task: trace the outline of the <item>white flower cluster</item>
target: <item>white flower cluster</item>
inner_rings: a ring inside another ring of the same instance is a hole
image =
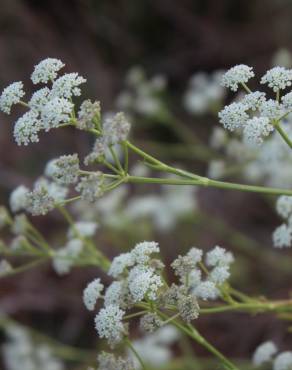
[[[67,124],[71,120],[74,105],[70,99],[74,96],[78,96],[81,94],[80,85],[87,81],[76,73],[69,73],[57,78],[57,74],[64,65],[60,60],[52,58],[47,58],[36,65],[30,79],[35,84],[41,83],[46,84],[51,83],[51,87],[43,87],[35,91],[27,105],[30,110],[17,120],[14,127],[14,136],[18,145],[22,144],[27,145],[31,142],[39,142],[38,134],[40,130],[48,131],[53,128],[57,127],[61,124]],[[9,114],[12,105],[19,103],[26,104],[20,100],[24,95],[23,86],[23,82],[15,82],[4,89],[0,97],[0,109],[4,112]]]
[[[292,71],[291,69],[287,69],[283,67],[279,67],[277,66],[267,71],[265,75],[262,77],[261,82],[262,84],[266,84],[275,92],[277,92],[291,86],[292,82]]]
[[[157,75],[149,79],[146,76],[144,70],[140,67],[133,67],[128,73],[126,79],[126,88],[118,95],[116,104],[118,108],[124,110],[129,113],[136,113],[148,117],[159,117],[164,114],[165,108],[162,96],[165,90],[167,81],[163,75]]]
[[[127,358],[117,357],[112,354],[104,352],[103,352],[98,355],[98,363],[99,365],[97,370],[133,370],[137,369],[134,367],[133,363],[130,358]],[[92,369],[87,369],[90,370]]]
[[[196,187],[192,186],[171,186],[173,187],[166,186],[162,186],[161,193],[159,194],[144,194],[141,196],[132,196],[123,209],[122,219],[130,222],[140,220],[150,220],[153,222],[153,226],[159,230],[159,231],[166,232],[170,230],[185,216],[194,212],[197,208]]]
[[[54,208],[56,203],[59,203],[64,201],[67,195],[67,188],[53,182],[49,182],[46,178],[41,178],[36,181],[34,185],[34,189],[31,191],[26,187],[22,185],[18,186],[10,195],[10,207],[13,212],[17,212],[22,210],[26,210],[33,215],[45,215]]]
[[[100,172],[94,172],[96,173],[91,173],[90,175],[82,177],[81,178],[75,189],[79,192],[80,192],[81,196],[82,199],[90,202],[94,202],[95,201],[103,195],[103,186],[104,178],[102,173]]]
[[[222,80],[222,85],[226,87],[231,89],[233,91],[237,91],[240,84],[244,84],[248,82],[250,78],[254,77],[255,75],[252,68],[246,65],[241,64],[235,66],[230,69],[223,75]]]
[[[80,221],[75,223],[71,226],[68,232],[68,237],[71,238],[77,235],[86,238],[93,237],[98,227],[98,224],[94,222],[86,221]]]
[[[20,368],[23,370],[64,370],[65,368],[64,364],[57,358],[53,355],[51,348],[44,344],[34,342],[28,332],[22,327],[15,325],[9,325],[5,330],[8,337],[9,341],[3,345],[3,356],[6,370],[19,370]]]
[[[117,279],[107,289],[105,293],[104,303],[104,307],[100,310],[95,319],[95,325],[99,336],[107,338],[110,344],[113,345],[119,342],[125,333],[125,327],[122,321],[125,311],[127,307],[141,301],[146,298],[155,302],[158,296],[158,290],[162,287],[163,283],[161,278],[157,270],[151,266],[151,254],[159,252],[159,248],[156,242],[143,242],[136,245],[132,251],[114,258],[108,273]],[[84,298],[87,308],[93,309],[100,294],[101,288],[99,279],[96,279],[88,285],[84,292]]]
[[[65,246],[58,249],[54,252],[53,259],[52,263],[53,267],[57,274],[61,275],[68,274],[74,265],[78,264],[78,260],[83,250],[84,245],[81,239],[74,238],[69,240]]]
[[[105,157],[109,148],[113,146],[117,146],[122,143],[126,141],[130,131],[131,125],[123,112],[119,112],[115,114],[109,113],[105,115],[102,125],[100,129],[100,136],[97,138],[92,150],[86,157],[84,160],[84,164],[87,165],[97,162]]]
[[[267,341],[258,346],[255,351],[253,355],[252,361],[255,366],[260,366],[267,362],[270,362],[275,354],[276,354],[278,350],[275,344],[271,341]]]
[[[208,276],[203,280],[201,267],[203,251],[193,246],[185,256],[179,256],[171,265],[180,282],[179,286],[173,283],[169,288],[164,284],[161,274],[164,267],[163,263],[158,259],[153,258],[153,254],[159,253],[159,245],[155,242],[143,242],[137,244],[130,252],[124,253],[114,258],[108,272],[115,279],[106,290],[104,294],[104,307],[100,310],[95,319],[95,326],[100,337],[107,338],[111,346],[121,341],[127,330],[122,318],[126,315],[126,310],[130,309],[136,304],[144,301],[156,303],[163,307],[170,305],[176,306],[181,318],[188,323],[197,318],[199,314],[199,308],[197,299],[209,300],[219,298],[221,285],[230,277],[230,265],[233,261],[233,255],[222,248],[217,246],[206,254],[206,264],[210,269]],[[100,279],[95,279],[86,288],[83,296],[86,307],[90,310],[94,309],[103,289]],[[158,329],[163,323],[156,314],[149,314],[141,317],[141,328],[151,332]]]
[[[220,107],[224,98],[226,94],[225,89],[220,85],[220,81],[222,77],[222,71],[216,71],[209,75],[206,73],[200,72],[191,77],[188,89],[184,97],[184,104],[188,112],[196,115],[200,115],[204,114],[208,112],[213,112],[217,110],[218,106]]]
[[[172,352],[170,347],[178,341],[180,337],[180,334],[177,329],[170,325],[167,325],[161,328],[160,328],[154,333],[152,333],[140,339],[137,339],[132,342],[134,349],[138,352],[142,359],[144,363],[154,368],[159,368],[163,366],[167,366],[170,362],[173,356]],[[134,363],[136,369],[140,369],[141,365],[131,351],[128,351],[128,354]]]
[[[64,155],[56,159],[51,160],[47,165],[45,171],[46,176],[50,177],[58,183],[67,185],[76,183],[78,179],[79,173],[79,159],[77,153],[70,155]]]
[[[11,107],[16,104],[20,103],[21,99],[25,94],[23,90],[23,84],[20,80],[19,82],[15,82],[10,85],[4,89],[0,97],[0,109],[5,113],[10,114],[11,110]]]
[[[83,293],[83,300],[85,305],[88,310],[93,311],[95,307],[97,301],[100,297],[102,291],[104,287],[104,285],[100,283],[100,278],[97,278],[88,284],[86,288]]]
[[[292,184],[292,174],[290,170],[292,163],[292,152],[289,146],[284,143],[282,137],[276,132],[271,133],[268,139],[260,146],[251,146],[243,140],[232,138],[228,138],[224,129],[216,127],[211,136],[212,147],[225,153],[225,157],[214,164],[212,160],[209,164],[209,170],[210,176],[216,174],[218,179],[223,176],[232,168],[242,169],[241,173],[249,182],[265,184],[266,186],[286,188],[291,188]],[[288,137],[292,139],[292,117],[288,117],[283,123],[283,129]]]
[[[275,247],[280,248],[286,247],[290,247],[292,242],[292,196],[280,196],[277,201],[276,206],[276,211],[282,218],[287,221],[276,228],[273,234],[273,242]]]
[[[191,290],[192,294],[199,299],[208,300],[214,300],[220,296],[220,292],[218,288],[230,277],[230,266],[233,261],[233,255],[229,252],[219,246],[215,246],[212,250],[207,253],[206,258],[206,265],[211,269],[208,276],[204,281],[202,278],[202,274],[198,263],[202,261],[203,252],[195,247],[191,249],[186,256],[180,256],[173,262],[172,266],[175,270],[175,274],[179,276],[181,281]]]
[[[281,97],[281,102],[278,96],[274,99],[266,99],[265,93],[258,91],[250,92],[245,95],[239,101],[234,102],[227,106],[218,114],[220,123],[227,129],[231,131],[238,130],[242,130],[245,143],[255,145],[259,145],[263,144],[264,140],[274,129],[275,124],[290,113],[292,105],[292,94],[289,93]],[[292,70],[281,67],[275,67],[270,70],[262,77],[261,82],[263,85],[265,83],[277,93],[281,90],[291,86],[292,80]],[[226,72],[222,79],[222,84],[227,87],[231,88],[235,92],[240,84],[246,89],[246,83],[250,77],[254,76],[252,69],[244,65],[239,65],[232,68]]]
[[[252,360],[253,364],[257,367],[260,367],[269,363],[273,365],[273,370],[288,370],[292,369],[292,351],[287,351],[281,352],[277,355],[278,349],[272,341],[268,341],[263,343],[259,345],[254,353]]]

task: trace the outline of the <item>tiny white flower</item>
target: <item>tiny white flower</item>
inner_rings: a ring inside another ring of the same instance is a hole
[[[289,226],[285,224],[283,224],[278,227],[275,230],[273,234],[273,242],[274,246],[278,248],[289,247],[291,246],[292,238],[292,228]]]
[[[14,189],[10,195],[9,201],[10,207],[13,212],[17,212],[26,208],[27,204],[27,194],[29,193],[29,189],[25,186],[23,185],[21,185]]]
[[[203,254],[203,251],[200,249],[195,247],[191,247],[187,254],[187,256],[191,257],[191,258],[194,263],[198,263],[201,262]]]
[[[105,293],[104,300],[104,305],[105,307],[111,305],[120,306],[123,293],[123,282],[121,281],[114,281],[107,289]]]
[[[119,112],[113,116],[106,119],[105,120],[103,124],[103,130],[104,138],[105,142],[109,145],[112,145],[120,143],[126,140],[128,136],[131,126],[124,114],[125,113]]]
[[[250,110],[256,111],[262,104],[266,99],[265,97],[265,93],[259,92],[260,91],[256,91],[245,95],[241,102],[249,107]]]
[[[52,58],[48,58],[43,60],[35,66],[34,70],[31,76],[31,79],[34,84],[43,83],[47,83],[47,82],[55,80],[57,76],[57,72],[66,65],[63,62],[58,59]]]
[[[291,370],[292,368],[292,353],[291,351],[288,351],[280,353],[276,358],[275,358],[273,366],[273,370]]]
[[[150,259],[150,255],[154,253],[159,253],[160,250],[158,246],[158,243],[154,242],[150,242],[144,241],[145,242],[138,243],[131,252],[131,254],[136,263],[140,264],[144,264],[148,262]]]
[[[225,108],[218,113],[220,123],[225,127],[223,128],[233,131],[238,128],[240,128],[244,126],[249,117],[247,113],[245,112],[248,110],[248,106],[244,104],[234,102],[236,103],[231,103],[230,105],[223,107]]]
[[[135,261],[131,253],[123,253],[113,259],[112,263],[108,272],[108,276],[109,275],[115,278],[123,274],[126,269],[134,265]]]
[[[63,275],[69,273],[77,258],[78,258],[82,251],[84,246],[81,240],[77,239],[72,239],[63,247],[58,249],[55,253],[53,257],[53,262],[52,264],[54,269],[59,275]]]
[[[193,293],[197,298],[201,298],[203,300],[213,300],[219,297],[219,291],[216,286],[214,282],[210,281],[204,281],[197,285],[193,291]]]
[[[100,298],[102,290],[103,290],[104,286],[100,281],[99,277],[88,284],[83,293],[83,301],[86,307],[89,311],[93,311],[96,305],[97,300]]]
[[[290,92],[288,93],[281,98],[283,106],[288,110],[291,110],[292,108],[292,92]]]
[[[134,301],[137,302],[141,301],[146,297],[152,300],[156,300],[157,296],[157,291],[163,284],[160,276],[156,274],[152,268],[148,268],[142,265],[138,265],[130,270],[128,279],[129,283],[129,290]]]
[[[103,179],[104,181],[103,174],[100,172],[94,172],[87,176],[81,177],[81,178],[75,189],[77,191],[81,193],[81,198],[90,202],[94,202],[95,201],[103,195]]]
[[[64,155],[58,158],[51,160],[47,165],[44,173],[58,183],[69,185],[67,184],[73,184],[77,182],[79,175],[79,159],[77,153],[70,155]]]
[[[243,131],[243,136],[245,143],[247,143],[257,145],[261,145],[263,142],[263,137],[267,137],[274,129],[274,127],[269,123],[269,119],[266,117],[254,117],[247,121]]]
[[[62,123],[67,123],[70,121],[71,115],[74,105],[68,100],[61,97],[57,97],[47,102],[47,103],[43,108],[41,112],[41,118],[44,123],[44,127],[47,132],[52,128],[56,127]]]
[[[221,285],[230,277],[229,266],[223,265],[225,266],[216,266],[210,273],[210,280],[216,284],[217,285]]]
[[[99,337],[108,339],[109,343],[113,345],[121,341],[125,330],[123,322],[122,322],[125,311],[121,310],[118,306],[110,305],[101,309],[95,318],[95,327],[98,333]]]
[[[266,84],[271,88],[272,88],[274,92],[278,92],[279,90],[284,89],[287,87],[291,86],[292,80],[292,71],[291,69],[287,69],[283,67],[274,67],[266,72],[266,74],[262,77],[261,82],[262,84]]]
[[[212,250],[207,253],[206,260],[206,264],[213,267],[218,266],[223,266],[230,265],[234,260],[232,253],[228,252],[223,248],[219,246],[215,246]]]
[[[20,80],[19,82],[15,82],[6,87],[3,91],[0,97],[0,109],[5,113],[10,114],[12,105],[16,104],[20,102],[22,97],[26,94],[23,90],[23,84]]]
[[[81,91],[79,87],[81,84],[86,82],[86,79],[85,79],[77,74],[79,73],[67,73],[69,74],[65,74],[54,81],[51,92],[51,98],[60,97],[68,99],[69,99],[73,96],[79,96],[81,95]]]
[[[277,348],[273,342],[269,341],[267,341],[258,346],[252,357],[252,361],[255,366],[260,366],[265,363],[271,361],[272,357],[276,354],[277,350]]]
[[[268,99],[270,100],[265,101],[260,105],[259,110],[262,115],[272,120],[280,118],[284,113],[283,106],[276,101],[272,99]]]
[[[16,121],[14,128],[14,138],[18,145],[27,145],[31,142],[38,142],[39,140],[38,134],[41,129],[43,129],[43,123],[39,120],[37,112],[31,110],[27,112]]]
[[[238,87],[238,85],[248,82],[250,78],[254,77],[254,73],[252,67],[242,64],[234,66],[230,69],[223,75],[222,80],[222,85],[229,88],[233,91],[237,91]]]
[[[292,213],[292,196],[280,196],[277,200],[276,207],[277,213],[284,218],[288,218]]]
[[[32,96],[28,104],[30,108],[37,111],[41,111],[43,107],[47,104],[49,100],[50,90],[47,86],[36,91]]]
[[[83,237],[93,237],[98,227],[98,224],[94,222],[84,221],[79,221],[74,224],[74,226],[70,227],[68,234],[68,237],[71,238],[76,234],[76,232]]]

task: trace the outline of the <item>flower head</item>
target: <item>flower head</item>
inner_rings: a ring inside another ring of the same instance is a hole
[[[223,248],[219,246],[215,246],[212,250],[207,253],[206,264],[213,267],[216,266],[223,266],[230,265],[234,260],[234,259],[233,255],[229,252],[228,252]]]
[[[81,95],[81,91],[79,87],[81,84],[86,82],[86,79],[85,79],[77,74],[79,73],[67,73],[69,74],[65,74],[54,81],[51,92],[51,98],[60,97],[68,99],[69,99],[73,96],[79,96]]]
[[[45,171],[46,175],[53,178],[53,180],[59,183],[68,185],[69,184],[73,184],[77,182],[79,175],[79,159],[77,153],[70,155],[64,155],[60,157],[49,162],[47,166]]]
[[[266,84],[271,88],[272,88],[274,92],[279,92],[277,91],[287,88],[285,87],[291,86],[292,80],[292,71],[291,69],[287,69],[283,67],[274,67],[266,72],[266,74],[262,77],[261,82],[262,84]]]
[[[50,81],[54,81],[56,79],[58,71],[66,65],[61,61],[58,59],[52,58],[48,58],[43,60],[35,66],[34,70],[31,76],[31,79],[34,84],[42,83],[46,83]]]
[[[254,77],[254,73],[252,67],[242,64],[234,66],[230,69],[223,75],[222,80],[222,85],[229,88],[233,91],[237,91],[238,87],[238,85],[248,82],[250,78]]]
[[[100,297],[102,291],[104,287],[104,285],[100,283],[100,278],[97,278],[88,284],[83,293],[83,300],[85,305],[88,310],[93,311],[95,307],[97,301]]]
[[[50,90],[47,86],[36,91],[32,96],[28,104],[30,108],[37,111],[41,111],[46,104],[47,104],[50,99]]]
[[[131,252],[131,254],[133,258],[137,264],[144,264],[150,261],[150,255],[154,253],[159,253],[160,250],[158,246],[158,243],[154,242],[150,242],[144,241],[145,242],[138,243]]]
[[[26,94],[23,90],[23,84],[20,80],[19,82],[15,82],[6,87],[3,91],[0,97],[0,109],[5,113],[10,114],[12,105],[16,104],[20,102],[22,97]]]
[[[17,120],[14,127],[14,138],[18,145],[27,145],[31,142],[39,142],[38,132],[43,128],[43,123],[39,120],[37,111],[30,110]]]
[[[280,196],[277,200],[276,207],[277,213],[284,218],[288,218],[292,213],[292,196]]]
[[[283,108],[284,107],[275,100],[271,99],[265,101],[260,105],[259,110],[262,116],[266,117],[272,120],[275,119],[277,119],[282,116],[284,112]]]
[[[76,260],[79,256],[81,253],[83,249],[83,242],[79,239],[72,239],[63,247],[58,249],[55,254],[53,258],[53,267],[56,272],[60,275],[63,275],[69,273]]]
[[[265,93],[257,91],[250,93],[245,95],[241,102],[249,107],[252,111],[256,111],[265,101],[266,100],[265,95]]]
[[[160,275],[155,274],[154,269],[146,267],[142,265],[138,265],[131,269],[128,279],[129,285],[129,290],[134,301],[134,302],[138,302],[143,300],[147,296],[151,300],[157,300],[157,292],[159,288],[163,285]]]
[[[203,281],[193,290],[193,294],[198,298],[200,298],[204,300],[213,300],[219,297],[219,292],[214,282],[210,281]]]
[[[291,351],[288,351],[280,353],[274,360],[273,370],[290,370],[292,367],[292,353]]]
[[[103,176],[101,172],[97,172],[89,175],[85,177],[82,177],[76,187],[76,190],[81,193],[81,198],[90,202],[93,202],[97,200],[103,193]]]
[[[274,127],[269,123],[269,119],[266,117],[255,117],[253,118],[252,118],[247,121],[243,131],[244,139],[246,143],[248,143],[256,145],[261,145],[263,142],[263,137],[267,137],[274,129]]]
[[[101,112],[100,102],[98,101],[91,102],[91,100],[85,100],[81,105],[79,110],[78,113],[78,119],[76,127],[79,129],[83,130],[87,129],[88,130],[93,129],[95,128],[95,124],[93,121],[95,118],[99,120],[100,118],[100,110]]]
[[[232,103],[231,105],[225,106],[223,110],[218,113],[220,123],[227,129],[231,131],[234,131],[235,129],[243,127],[246,123],[249,117],[247,113],[245,112],[248,110],[248,106],[242,103]]]
[[[9,204],[10,202],[10,207],[13,212],[17,212],[26,208],[27,204],[27,194],[29,193],[29,189],[25,186],[23,185],[21,185],[14,189],[10,195]]]
[[[130,124],[126,118],[124,114],[125,113],[120,112],[113,116],[106,119],[103,125],[103,130],[104,138],[105,142],[109,145],[112,145],[120,143],[126,140],[130,130],[131,125]]]
[[[276,354],[277,350],[277,348],[273,342],[269,341],[263,343],[259,346],[257,348],[253,355],[252,361],[255,366],[260,366],[265,363],[271,361],[272,357]]]
[[[134,265],[135,261],[132,254],[130,253],[123,253],[113,259],[112,263],[108,272],[109,275],[114,277],[115,278],[116,278],[123,274],[125,270],[126,269]]]
[[[292,238],[292,229],[289,225],[285,224],[283,224],[278,227],[277,227],[273,233],[273,242],[274,246],[278,248],[289,247],[291,246]]]
[[[62,97],[56,97],[46,103],[41,112],[41,117],[44,124],[45,131],[49,131],[52,128],[56,127],[60,124],[69,122],[71,113],[74,106],[70,101]]]
[[[106,307],[101,309],[95,318],[95,326],[99,336],[102,338],[108,338],[109,344],[114,345],[121,341],[125,332],[125,328],[123,322],[122,322],[125,311],[121,310],[118,306],[113,305],[109,305]]]

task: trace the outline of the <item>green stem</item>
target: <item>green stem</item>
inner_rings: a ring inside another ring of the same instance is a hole
[[[243,82],[241,84],[244,89],[247,93],[252,93],[252,92],[247,85]]]
[[[145,370],[146,370],[146,367],[141,357],[134,347],[129,339],[130,338],[125,338],[125,342],[130,349],[133,353],[139,362],[141,366],[142,369]]]
[[[238,303],[231,305],[227,305],[208,308],[201,308],[199,313],[206,314],[211,314],[232,311],[249,312],[253,313],[262,312],[292,312],[292,300],[284,300],[282,301],[256,302],[249,303]]]
[[[249,185],[234,183],[230,183],[221,181],[213,180],[204,177],[200,177],[197,179],[186,179],[160,178],[141,177],[133,176],[125,176],[125,182],[134,183],[146,183],[170,185],[194,185],[199,186],[220,188],[221,189],[238,190],[246,192],[250,192],[266,194],[277,195],[292,195],[292,190],[266,187]]]
[[[232,370],[240,370],[235,365],[220,352],[199,333],[194,327],[190,326],[186,327],[178,322],[179,321],[173,321],[173,325],[174,325],[179,329],[197,342],[205,348],[211,353],[215,356],[224,364],[227,369]]]
[[[288,145],[292,150],[292,142],[286,133],[283,129],[280,124],[280,122],[277,122],[274,126],[283,139]]]

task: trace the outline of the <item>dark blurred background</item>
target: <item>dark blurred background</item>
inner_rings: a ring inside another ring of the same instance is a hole
[[[163,74],[168,80],[168,99],[176,115],[198,136],[206,143],[212,126],[217,123],[214,117],[201,121],[186,115],[181,106],[181,98],[191,75],[199,71],[211,71],[228,68],[236,64],[245,63],[253,66],[260,75],[268,68],[275,53],[281,49],[292,50],[292,2],[287,0],[181,0],[177,1],[165,0],[103,0],[41,0],[0,0],[0,84],[1,88],[14,81],[23,80],[28,92],[33,92],[29,78],[34,64],[47,57],[57,57],[66,63],[66,71],[77,71],[88,80],[85,90],[85,96],[96,98],[101,101],[104,110],[112,110],[117,94],[122,89],[126,72],[134,65],[142,65],[148,75]],[[0,307],[26,324],[30,324],[67,343],[94,348],[95,334],[92,323],[92,316],[85,312],[80,298],[81,292],[88,279],[97,275],[93,268],[86,271],[77,270],[68,277],[62,278],[57,277],[48,266],[0,282]],[[6,205],[9,192],[20,183],[30,185],[43,170],[44,164],[47,160],[63,153],[76,151],[87,152],[92,142],[82,133],[65,130],[42,135],[40,143],[24,147],[17,147],[13,140],[12,123],[17,114],[17,109],[12,116],[0,115],[0,201]],[[286,323],[277,325],[272,315],[264,315],[254,319],[244,315],[233,314],[202,318],[198,326],[225,354],[247,358],[261,340],[273,338],[285,348],[292,345],[292,337],[286,330]],[[263,248],[271,249],[270,235],[278,220],[273,211],[273,202],[256,195],[235,193],[209,189],[200,191],[200,203],[202,208],[256,239]],[[261,259],[248,255],[249,267],[237,274],[240,288],[252,294],[263,293],[275,298],[284,297],[289,294],[291,273],[287,272],[280,276],[272,263],[276,255],[272,253],[269,265],[261,264]],[[217,243],[230,247],[236,253],[236,246],[228,237],[218,240],[218,236],[206,227],[192,225],[184,239],[184,247],[194,244],[208,248]],[[161,128],[146,130],[135,121],[133,141],[148,138],[164,142],[180,140]],[[175,236],[156,237],[170,251],[166,258],[171,260],[180,249]],[[43,231],[49,235],[59,228],[57,219],[35,220]],[[188,168],[204,173],[206,164],[196,161],[187,161]],[[104,239],[105,246],[111,254],[110,240]],[[201,348],[196,348],[197,353],[206,354]]]

